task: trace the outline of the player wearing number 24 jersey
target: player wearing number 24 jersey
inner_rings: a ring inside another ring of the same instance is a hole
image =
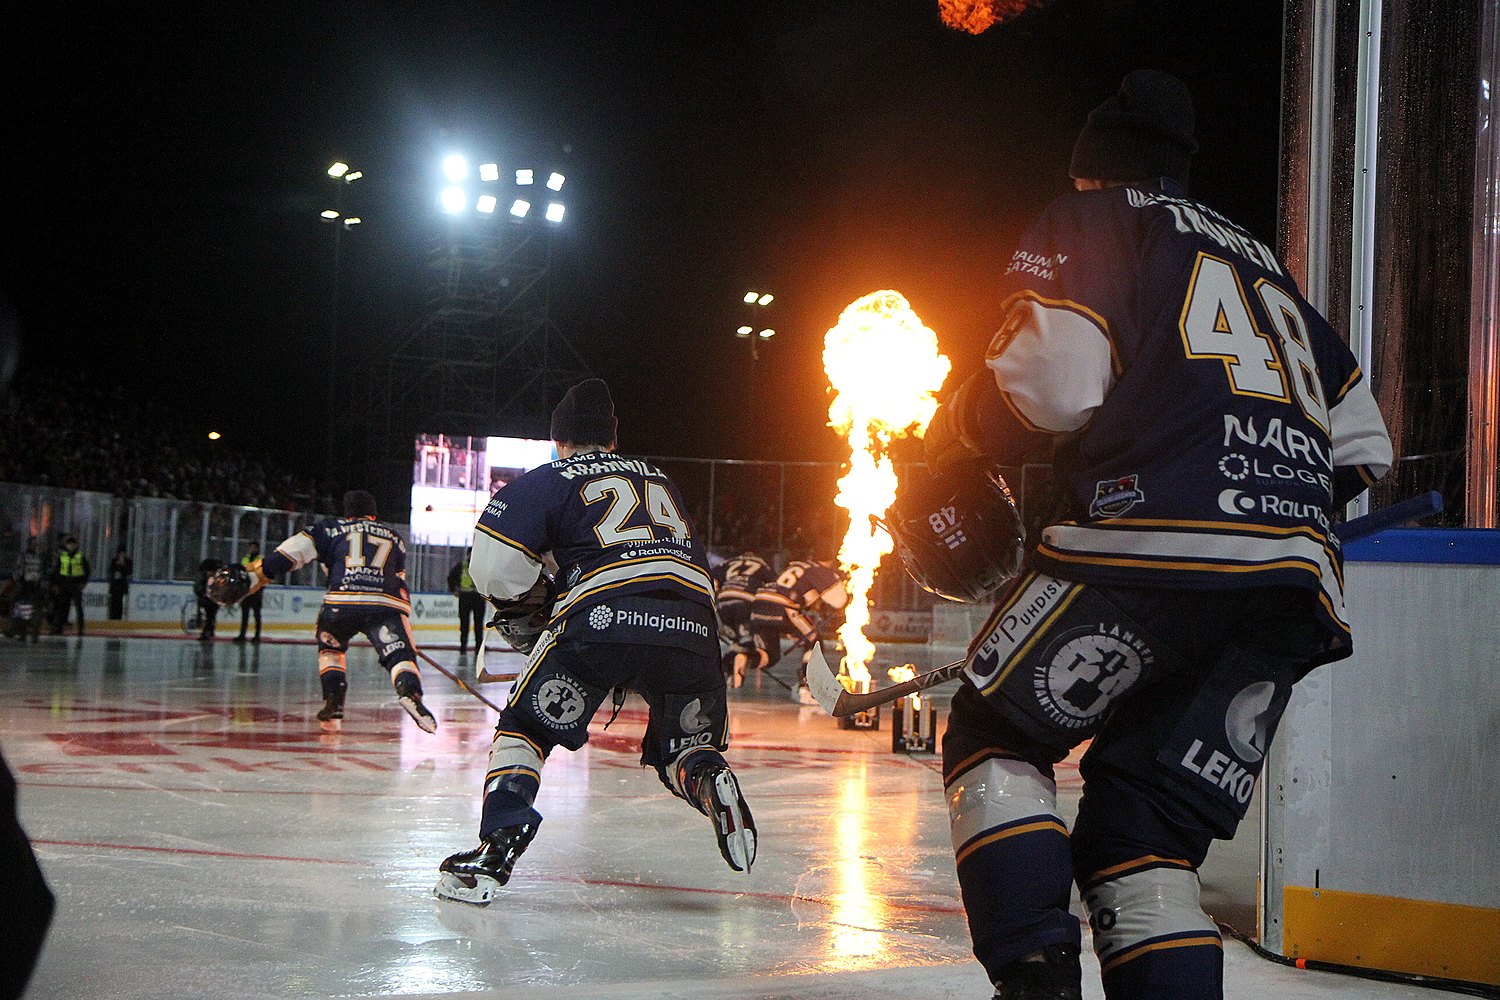
[[[556,746],[578,751],[589,739],[589,721],[613,690],[617,709],[627,689],[642,695],[650,711],[640,761],[656,769],[664,785],[712,820],[722,856],[734,870],[749,871],[756,854],[756,832],[750,812],[723,754],[728,744],[727,697],[719,663],[713,588],[704,548],[690,525],[682,495],[667,475],[646,461],[615,455],[617,421],[606,383],[593,378],[571,388],[552,415],[552,436],[560,459],[530,471],[495,493],[476,526],[469,575],[503,616],[530,601],[553,586],[544,570],[555,565],[557,596],[545,631],[538,635],[498,722],[485,781],[478,848],[451,856],[442,863],[436,892],[441,898],[488,906],[539,828],[542,817],[534,806],[544,762]]]
[[[924,436],[929,463],[954,476],[991,463],[1054,462],[1061,504],[970,648],[943,742],[946,792],[958,873],[975,952],[1004,1000],[1081,998],[1079,922],[1069,909],[1071,879],[1085,901],[1108,1000],[1220,1000],[1223,950],[1217,928],[1199,907],[1197,871],[1213,838],[1230,838],[1247,810],[1272,736],[1297,679],[1320,663],[1348,655],[1352,643],[1344,609],[1342,558],[1330,519],[1391,465],[1392,448],[1365,374],[1341,339],[1307,302],[1276,255],[1242,228],[1186,194],[1189,155],[1196,149],[1192,100],[1180,80],[1139,70],[1090,115],[1073,151],[1074,189],[1046,207],[1002,266],[999,325],[978,371],[940,408]],[[1071,832],[1057,811],[1053,766],[1084,740],[1082,799]]]

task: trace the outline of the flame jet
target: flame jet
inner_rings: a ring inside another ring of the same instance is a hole
[[[875,647],[862,630],[869,620],[868,594],[881,558],[894,548],[889,534],[871,519],[883,516],[896,498],[897,478],[888,450],[897,437],[922,435],[936,410],[936,396],[950,369],[950,361],[939,352],[935,333],[923,324],[904,297],[896,291],[884,290],[871,293],[848,305],[825,338],[823,365],[835,394],[829,408],[830,424],[850,445],[850,469],[838,482],[837,504],[849,512],[850,523],[838,553],[839,566],[848,576],[849,605],[839,635],[845,650],[844,671],[857,681],[867,681]]]

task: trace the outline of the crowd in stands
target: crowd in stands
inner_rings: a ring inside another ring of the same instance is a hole
[[[263,461],[208,439],[203,429],[185,427],[180,416],[143,395],[117,386],[105,387],[77,377],[27,371],[17,377],[0,409],[0,481],[98,491],[125,497],[156,497],[303,512],[333,512],[334,484],[267,467]]]

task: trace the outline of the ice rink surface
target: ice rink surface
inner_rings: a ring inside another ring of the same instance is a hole
[[[368,646],[350,651],[348,712],[340,733],[324,734],[312,715],[321,705],[312,646],[271,643],[251,647],[166,639],[44,638],[39,645],[0,644],[0,744],[20,785],[20,810],[59,907],[29,998],[505,997],[619,1000],[646,998],[988,1000],[992,991],[970,951],[955,876],[937,758],[892,754],[888,714],[877,733],[842,730],[817,708],[798,708],[770,677],[759,676],[733,695],[731,753],[762,836],[759,859],[748,876],[731,871],[719,856],[708,821],[669,794],[636,760],[645,707],[633,698],[606,733],[599,715],[591,744],[578,754],[556,751],[546,767],[538,805],[546,820],[503,895],[487,910],[436,900],[431,892],[442,857],[474,846],[493,712],[428,667],[423,674],[439,733],[422,733],[401,711]],[[1231,940],[1225,944],[1229,998],[1395,998],[1442,994],[1279,966]],[[1255,834],[1249,822],[1239,842],[1217,846],[1204,875],[1205,899],[1217,915],[1253,913]],[[1077,770],[1066,764],[1058,776],[1065,817],[1076,807]],[[1098,998],[1097,967],[1086,954],[1085,996]],[[924,647],[904,648],[920,670],[938,664]],[[456,672],[473,669],[451,650],[433,656]],[[508,685],[480,689],[498,704]]]

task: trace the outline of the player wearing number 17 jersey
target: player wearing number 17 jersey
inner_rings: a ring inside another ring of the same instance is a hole
[[[222,603],[232,603],[260,590],[269,581],[316,560],[328,577],[328,588],[316,623],[320,680],[325,702],[317,717],[328,728],[336,728],[342,718],[347,687],[346,654],[351,637],[362,632],[374,646],[381,664],[389,673],[399,703],[423,731],[436,732],[437,721],[423,703],[421,678],[409,622],[410,604],[405,578],[406,545],[398,532],[376,520],[376,499],[366,491],[352,490],[343,496],[343,517],[328,517],[286,539],[256,567],[230,566],[209,589],[210,596]]]
[[[1061,490],[1060,507],[971,647],[943,743],[946,789],[958,874],[975,950],[1002,998],[1080,998],[1079,922],[1069,911],[1070,875],[1088,908],[1106,996],[1112,1000],[1218,1000],[1222,995],[1222,948],[1217,928],[1199,907],[1197,871],[1213,838],[1230,838],[1247,810],[1267,749],[1295,682],[1314,666],[1349,654],[1341,553],[1330,518],[1388,468],[1393,452],[1364,371],[1268,247],[1185,192],[1194,128],[1192,100],[1180,80],[1139,70],[1090,115],[1073,151],[1074,188],[1043,210],[1003,268],[1000,324],[979,371],[938,411],[925,437],[929,462],[952,476],[983,460],[1009,464],[1052,458]],[[1090,737],[1080,768],[1084,791],[1071,835],[1057,811],[1052,766]]]
[[[477,524],[469,572],[476,586],[504,614],[521,605],[535,615],[535,597],[553,587],[543,567],[556,565],[556,600],[500,715],[486,772],[478,848],[445,859],[436,892],[442,898],[486,906],[535,835],[542,818],[534,806],[544,762],[556,746],[578,751],[588,740],[590,720],[611,691],[635,691],[650,709],[640,762],[655,768],[665,786],[712,820],[720,851],[732,869],[748,872],[756,854],[756,832],[750,812],[723,754],[728,742],[727,697],[720,669],[712,583],[703,546],[692,530],[680,492],[665,473],[645,461],[615,455],[616,421],[608,387],[594,378],[571,388],[552,416],[552,434],[560,459],[528,472],[495,493]]]

